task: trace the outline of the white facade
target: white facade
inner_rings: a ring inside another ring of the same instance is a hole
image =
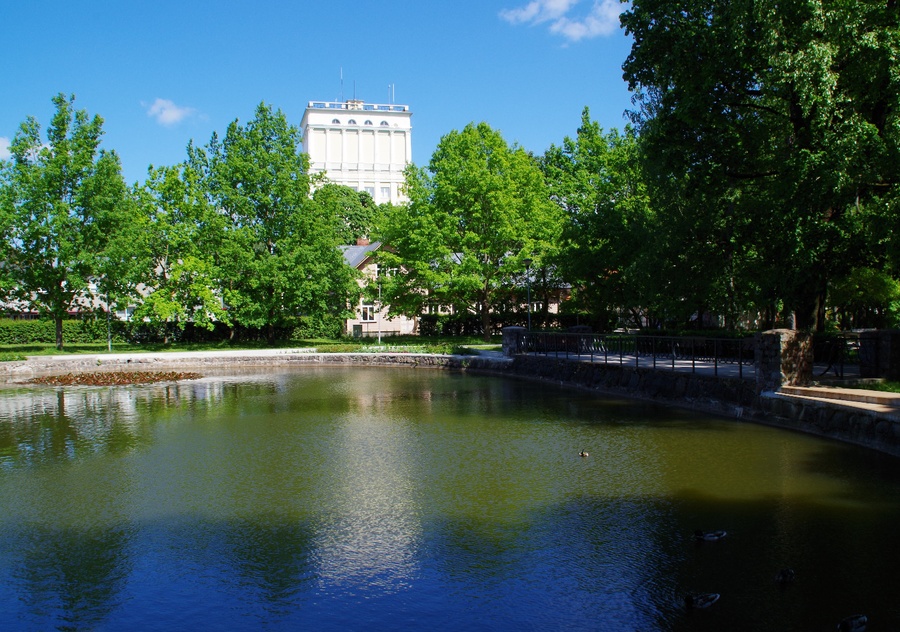
[[[411,159],[411,113],[406,105],[366,103],[360,100],[349,100],[345,102],[310,101],[305,111],[301,123],[304,152],[309,155],[311,173],[325,173],[328,181],[369,193],[377,204],[388,202],[398,204],[409,200],[402,192],[404,182],[403,171]]]

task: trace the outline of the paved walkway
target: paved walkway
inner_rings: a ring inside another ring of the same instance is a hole
[[[566,359],[574,361],[665,371],[686,372],[692,372],[720,377],[728,377],[750,379],[756,379],[756,367],[752,364],[720,363],[710,360],[674,360],[670,357],[638,356],[626,354],[621,356],[616,354],[603,355],[599,354],[551,353],[528,353],[529,357],[545,357],[553,359]]]
[[[827,386],[811,386],[807,387],[793,386],[782,386],[776,395],[782,397],[823,402],[824,403],[873,412],[900,420],[900,393],[893,393],[873,390]]]

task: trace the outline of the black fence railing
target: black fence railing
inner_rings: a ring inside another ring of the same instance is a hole
[[[747,374],[755,374],[755,344],[753,338],[723,338],[658,336],[618,333],[598,334],[541,332],[522,332],[517,343],[517,352],[523,354],[575,358],[585,361],[661,369],[703,371],[719,375],[720,371],[742,378]]]
[[[842,332],[838,334],[817,335],[813,342],[814,371],[815,377],[824,377],[830,374],[838,378],[850,377],[859,375],[861,364],[868,364],[874,366],[877,362],[877,358],[871,357],[877,350],[868,345],[860,345],[860,334],[853,332]]]

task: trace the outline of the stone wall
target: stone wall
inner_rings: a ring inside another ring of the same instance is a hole
[[[272,368],[308,365],[333,366],[349,365],[358,366],[396,366],[450,369],[479,369],[485,371],[502,370],[507,361],[498,362],[491,359],[474,356],[453,356],[434,354],[392,353],[300,353],[258,354],[250,352],[242,354],[179,354],[175,353],[89,356],[59,356],[33,357],[27,361],[0,363],[0,380],[10,383],[23,382],[33,377],[74,372],[121,371],[204,370]]]
[[[670,404],[683,405],[696,409],[741,418],[750,413],[757,399],[754,383],[750,380],[718,377],[696,373],[638,368],[613,364],[592,363],[538,356],[519,355],[515,357],[507,373],[523,377],[537,378],[559,384],[574,386],[617,396],[625,396]]]
[[[759,399],[757,421],[782,428],[803,432],[867,447],[900,457],[900,413],[891,414],[845,405],[835,400],[826,401],[809,398],[785,397],[777,393],[763,393]]]
[[[812,378],[813,368],[812,335],[794,330],[780,329],[763,332],[756,336],[756,342],[757,392],[775,391],[783,385],[795,385],[799,386],[809,384]]]

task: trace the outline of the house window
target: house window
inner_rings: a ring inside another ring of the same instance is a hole
[[[371,126],[373,125],[372,121],[370,120],[366,120],[364,123],[364,125]]]
[[[340,123],[339,119],[336,118],[332,120],[332,124],[336,124],[334,125],[340,124]]]
[[[381,120],[380,126],[384,126],[385,127],[389,126],[389,125],[388,121],[383,120],[382,122]]]
[[[374,197],[375,193],[375,189],[372,185],[372,187],[368,186],[364,187],[365,192],[369,194],[370,196]]]
[[[374,305],[365,305],[365,304],[361,306],[361,320],[365,322],[371,322],[376,320],[376,314]]]
[[[390,197],[390,187],[388,186],[382,186],[380,190],[381,192],[381,198],[384,199],[389,199]]]
[[[348,122],[349,125],[356,125],[357,123],[355,119],[350,119]]]

